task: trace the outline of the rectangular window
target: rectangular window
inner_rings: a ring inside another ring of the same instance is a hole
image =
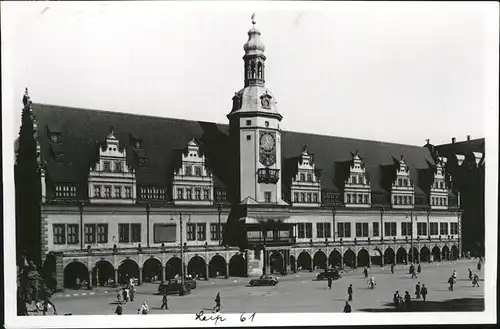
[[[104,161],[103,164],[103,171],[109,172],[111,171],[110,168],[110,162],[108,161]]]
[[[115,172],[122,172],[122,163],[120,162],[115,162],[115,168],[114,166]]]
[[[187,225],[187,240],[190,241],[194,241],[195,239],[195,228],[196,224],[192,224],[190,223],[188,224]]]
[[[364,196],[362,194],[358,194],[358,203],[361,203],[359,204],[363,203],[362,197]]]
[[[114,197],[117,198],[121,198],[121,186],[115,186],[114,189]]]
[[[323,223],[324,229],[324,237],[326,238],[330,238],[332,237],[331,230],[331,223],[327,222],[329,223]]]
[[[141,241],[141,224],[139,223],[134,223],[130,225],[131,227],[131,238],[132,236],[131,242],[136,243],[140,243]]]
[[[366,193],[364,196],[364,203],[367,204],[369,203],[368,199],[368,195]]]
[[[352,180],[353,184],[357,184],[357,176],[352,176]]]
[[[398,186],[403,186],[402,183],[402,179],[400,178],[398,178]]]
[[[126,186],[125,189],[125,198],[129,199],[132,198],[131,189],[131,187]]]
[[[67,227],[67,243],[70,244],[78,244],[79,242],[79,225],[77,224],[68,224]]]
[[[66,243],[65,224],[53,224],[53,243],[56,244],[64,244]]]
[[[312,202],[312,194],[311,193],[307,193],[307,202],[310,203]]]
[[[246,120],[246,125],[249,126],[251,125],[251,120]]]
[[[448,223],[440,223],[440,235],[448,235]]]
[[[204,223],[198,223],[197,226],[197,240],[200,241],[205,241],[206,239],[206,224]]]
[[[294,192],[294,202],[299,202],[299,193],[298,192]]]
[[[191,176],[192,174],[192,168],[189,164],[189,166],[185,166],[185,175],[187,176]]]
[[[85,243],[88,244],[94,244],[96,241],[96,225],[94,224],[85,224],[85,228],[84,226],[85,232]]]
[[[101,186],[99,185],[94,185],[94,197],[99,198],[101,197]]]
[[[312,223],[306,223],[306,238],[310,239],[311,237],[312,239]]]
[[[417,223],[417,235],[420,236],[427,236],[427,223]]]
[[[409,180],[405,179],[403,181],[403,186],[406,187],[408,186],[408,181]]]
[[[431,222],[430,225],[430,235],[438,235],[438,223],[436,222]]]
[[[177,199],[182,200],[183,198],[183,189],[179,188],[177,190]]]
[[[307,175],[307,180],[308,182],[312,182],[312,176],[309,172]]]
[[[313,202],[316,203],[318,202],[318,194],[317,193],[313,193]]]
[[[218,236],[217,231],[218,223],[211,223],[210,226],[210,240],[214,241],[219,240],[219,234]]]
[[[302,172],[300,175],[300,177],[299,181],[305,181],[305,176]]]
[[[301,239],[305,238],[305,224],[303,223],[299,223],[298,226],[298,238]]]
[[[458,233],[458,223],[454,222],[450,223],[450,234],[453,235],[457,235]]]
[[[271,192],[264,192],[264,196],[265,202],[270,203],[271,201]]]
[[[108,241],[108,224],[97,224],[97,243],[107,243]]]
[[[368,237],[368,223],[356,223],[356,237]]]
[[[379,235],[379,223],[377,222],[373,222],[373,235],[374,237],[378,237]]]
[[[411,236],[412,234],[412,227],[411,223],[403,222],[401,224],[401,231],[403,236]]]
[[[195,175],[198,176],[202,176],[202,171],[200,166],[196,166],[195,169]]]
[[[111,186],[105,186],[104,189],[104,197],[107,198],[111,198]]]
[[[209,191],[209,189],[204,189],[203,192],[203,196],[204,200],[209,200],[209,194],[210,196]]]
[[[323,238],[324,236],[324,228],[323,223],[316,223],[317,234],[317,238]]]
[[[346,203],[350,204],[351,202],[351,195],[349,194],[345,195],[347,196],[347,200]]]
[[[248,141],[252,140],[251,139],[251,135],[246,135],[247,142]]]
[[[118,224],[119,234],[119,242],[122,243],[129,243],[130,241],[130,233],[129,224]]]
[[[192,190],[190,189],[186,189],[186,199],[188,200],[192,200]]]
[[[154,232],[154,243],[161,243],[176,242],[176,235],[177,231],[176,226],[175,224],[154,224],[153,230]]]
[[[197,200],[201,200],[201,189],[197,188],[195,190],[195,199]]]
[[[397,234],[397,230],[396,223],[394,222],[385,222],[384,225],[384,235],[387,236],[396,236]]]
[[[351,236],[351,231],[350,227],[351,223],[337,223],[337,230],[339,238],[345,237],[346,238],[352,237]]]

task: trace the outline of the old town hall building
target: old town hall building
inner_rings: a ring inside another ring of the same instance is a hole
[[[455,259],[461,254],[461,212],[446,169],[449,158],[433,155],[432,148],[283,131],[279,126],[286,117],[286,109],[278,109],[275,95],[266,86],[266,57],[260,31],[253,27],[244,46],[244,86],[232,96],[232,110],[227,115],[229,125],[50,105],[27,102],[33,118],[41,181],[41,254],[54,258],[59,287],[74,286],[77,281],[92,279],[92,285],[124,280],[126,276],[137,277],[139,281],[160,280],[180,273],[182,247],[185,271],[203,277],[254,276],[267,272],[288,273],[332,266],[379,266],[390,263],[425,262]]]

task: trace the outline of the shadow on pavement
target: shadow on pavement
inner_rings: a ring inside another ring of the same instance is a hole
[[[412,301],[410,308],[404,307],[397,309],[394,307],[392,303],[386,303],[384,308],[369,308],[361,309],[358,311],[367,312],[449,312],[454,311],[461,312],[466,311],[473,312],[484,311],[484,298],[461,298],[459,299],[453,299],[445,301]]]

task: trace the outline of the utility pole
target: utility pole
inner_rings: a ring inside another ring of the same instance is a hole
[[[149,249],[150,245],[150,214],[151,206],[150,204],[146,204],[145,206],[147,214],[147,246]]]
[[[183,217],[182,212],[177,213],[179,214],[175,213],[170,214],[171,216],[171,220],[174,220],[174,218],[177,214],[179,216],[180,230],[180,247],[181,267],[181,289],[179,295],[182,296],[185,294],[185,282],[184,261],[184,253],[183,232]]]
[[[80,214],[80,236],[80,245],[82,252],[84,249],[84,236],[83,217],[83,211],[84,203],[83,201],[79,201],[78,206]]]
[[[218,215],[218,221],[217,234],[219,242],[219,246],[221,246],[222,242],[221,237],[221,213],[222,205],[219,203],[217,203]]]

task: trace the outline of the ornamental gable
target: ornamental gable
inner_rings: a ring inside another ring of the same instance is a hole
[[[181,160],[180,165],[174,173],[172,187],[172,198],[175,204],[198,204],[209,205],[213,203],[214,185],[213,176],[207,165],[205,155],[201,153],[197,141],[193,138],[187,145],[185,150],[181,155]]]
[[[414,202],[414,184],[411,178],[410,174],[410,170],[403,156],[402,155],[398,165],[396,169],[396,177],[392,184],[391,193],[391,202],[393,208],[413,208]]]
[[[436,167],[430,191],[430,203],[431,209],[448,209],[448,188],[446,180],[445,170],[445,166],[447,162],[447,158],[443,157],[438,157],[438,159],[436,162]]]
[[[113,127],[110,133],[106,138],[104,143],[98,144],[97,159],[95,165],[90,168],[88,178],[88,193],[90,202],[95,203],[134,203],[136,199],[136,180],[134,170],[127,164],[126,153],[126,149],[120,145],[119,141],[115,135]]]
[[[297,173],[292,178],[291,186],[290,190],[292,199],[292,204],[295,206],[319,206],[321,203],[321,183],[320,179],[316,173],[316,171],[313,154],[309,153],[307,146],[304,146],[303,150],[297,162]]]
[[[344,190],[344,202],[346,207],[370,207],[371,201],[371,193],[370,182],[366,172],[366,167],[357,150],[356,153],[352,155],[352,162],[349,168],[349,175],[345,181]]]

